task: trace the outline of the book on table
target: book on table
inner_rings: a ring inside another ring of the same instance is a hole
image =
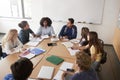
[[[26,57],[26,58],[30,59],[45,52],[45,50],[40,48],[34,47],[32,47],[26,50],[18,56],[22,57]]]
[[[53,55],[50,56],[45,59],[53,64],[57,65],[63,62],[65,60],[57,56]]]

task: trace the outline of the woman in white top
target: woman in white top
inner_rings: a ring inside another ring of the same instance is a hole
[[[18,37],[18,33],[16,29],[12,29],[3,37],[2,42],[2,44],[3,52],[7,54],[13,54],[11,53],[19,52],[20,48],[22,48],[23,44],[19,41]]]
[[[53,27],[51,26],[52,22],[50,18],[46,17],[43,17],[40,21],[40,28],[38,29],[37,36],[39,37],[43,35],[53,36],[51,35],[54,34],[55,34]]]

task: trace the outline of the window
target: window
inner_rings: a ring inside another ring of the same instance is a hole
[[[19,18],[31,18],[31,0],[0,0],[0,16],[2,17],[6,17]]]

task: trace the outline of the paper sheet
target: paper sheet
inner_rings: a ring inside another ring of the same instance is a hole
[[[72,69],[73,65],[73,63],[65,62],[63,62],[60,68],[60,70],[66,71],[68,69]]]
[[[63,80],[61,78],[63,73],[65,73],[61,70],[58,70],[57,74],[54,76],[53,80]]]
[[[73,46],[74,45],[70,42],[63,42],[62,44],[67,48],[69,48]]]
[[[43,66],[42,66],[38,75],[38,78],[49,79],[51,79],[53,74],[54,68],[55,67]]]
[[[72,50],[71,48],[67,48],[67,49],[72,57],[73,56],[77,53],[76,52],[80,51],[78,50]]]
[[[44,39],[49,38],[49,36],[47,35],[42,35],[41,38]]]
[[[34,38],[30,40],[26,45],[33,46],[37,46],[43,39],[38,38]]]

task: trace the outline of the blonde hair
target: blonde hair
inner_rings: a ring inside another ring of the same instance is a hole
[[[3,48],[6,43],[6,42],[17,39],[13,36],[17,34],[17,30],[15,29],[11,29],[11,31],[10,29],[8,33],[5,33],[7,34],[3,37],[2,42],[2,46]]]
[[[91,58],[88,54],[87,56],[87,53],[83,52],[77,52],[76,55],[76,63],[80,69],[85,71],[90,69],[91,65]]]

